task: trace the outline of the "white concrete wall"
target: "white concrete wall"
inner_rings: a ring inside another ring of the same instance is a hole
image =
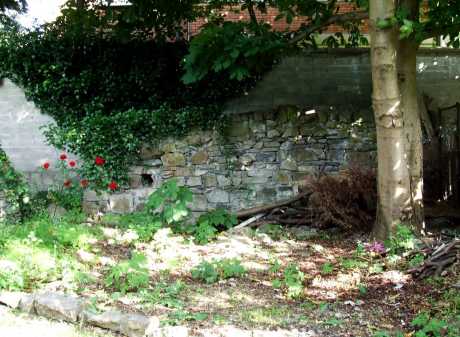
[[[0,146],[6,153],[16,169],[26,174],[36,171],[38,167],[46,161],[56,162],[60,152],[47,144],[40,127],[53,122],[52,118],[41,113],[35,106],[33,102],[27,101],[22,89],[9,80],[5,79],[0,87]]]

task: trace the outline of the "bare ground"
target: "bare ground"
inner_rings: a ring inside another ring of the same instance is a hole
[[[397,331],[409,331],[411,321],[418,311],[431,307],[446,292],[446,286],[428,282],[416,282],[395,267],[383,264],[381,272],[373,272],[371,266],[380,261],[371,261],[367,258],[358,258],[355,254],[356,244],[369,239],[363,234],[344,237],[340,235],[319,233],[314,239],[302,240],[290,232],[277,233],[278,241],[266,234],[247,231],[232,234],[223,234],[214,242],[203,246],[197,245],[180,236],[175,236],[166,230],[159,231],[150,243],[137,243],[118,230],[107,227],[104,231],[104,239],[95,244],[93,251],[79,252],[77,258],[91,260],[91,274],[95,280],[79,290],[79,294],[90,299],[98,309],[115,308],[159,316],[168,324],[185,324],[192,328],[196,336],[207,335],[216,329],[250,329],[301,331],[306,336],[371,336],[378,330]],[[130,293],[114,297],[114,290],[106,287],[103,280],[110,265],[130,257],[133,250],[140,251],[148,257],[152,285],[148,291]],[[214,284],[207,284],[191,278],[190,270],[202,261],[223,258],[239,258],[249,273],[243,278],[224,280]],[[273,287],[272,280],[282,277],[282,270],[290,263],[297,264],[306,277],[302,296],[295,300],[286,298],[286,289]],[[171,285],[179,281],[184,284],[184,290],[170,297],[159,284]],[[45,287],[49,290],[69,290],[64,282],[55,282]],[[345,259],[363,262],[359,267],[346,266]],[[276,260],[281,266],[279,271],[270,271]],[[456,278],[456,274],[451,270],[443,279]],[[0,320],[0,330],[6,324]],[[5,334],[5,336],[21,336],[14,334]],[[326,263],[330,268],[324,269]],[[64,336],[81,336],[69,334]]]

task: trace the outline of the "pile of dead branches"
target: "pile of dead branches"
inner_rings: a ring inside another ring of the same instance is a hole
[[[408,271],[415,279],[421,279],[433,276],[440,276],[444,270],[456,263],[460,262],[460,238],[454,238],[447,242],[438,242],[438,243],[424,248],[417,252],[422,254],[426,257],[423,263],[419,266]]]
[[[319,228],[338,227],[344,230],[369,230],[374,222],[376,198],[376,180],[375,173],[371,170],[366,170],[351,168],[339,175],[318,177],[306,182],[305,190],[295,197],[287,200],[240,211],[236,214],[239,219],[244,220],[237,228],[273,223],[284,225],[302,226],[307,225]]]
[[[292,198],[282,201],[270,204],[260,206],[240,211],[236,214],[238,219],[247,219],[232,229],[239,229],[247,226],[260,225],[267,223],[289,224],[294,225],[302,225],[311,224],[307,218],[307,208],[301,205],[305,205],[312,193],[305,191]]]

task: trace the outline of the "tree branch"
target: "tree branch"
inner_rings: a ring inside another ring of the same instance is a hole
[[[328,26],[332,24],[339,24],[344,23],[350,21],[358,21],[368,19],[369,15],[368,11],[357,11],[355,12],[351,12],[340,14],[334,15],[330,17],[326,20],[318,24],[312,26],[302,31],[289,42],[292,44],[294,44],[306,38],[311,34]]]
[[[248,12],[250,17],[251,23],[253,23],[256,27],[259,25],[256,14],[254,8],[253,2],[251,1],[246,1],[246,4]]]
[[[457,25],[450,25],[442,27],[438,27],[434,29],[427,29],[423,32],[422,37],[423,41],[427,39],[439,37],[450,34],[450,33],[455,32],[460,33],[460,24],[455,24]]]

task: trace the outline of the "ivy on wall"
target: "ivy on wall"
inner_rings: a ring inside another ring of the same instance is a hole
[[[119,183],[127,182],[127,168],[136,162],[143,144],[156,142],[166,136],[181,136],[196,128],[208,129],[220,126],[223,122],[221,105],[228,99],[245,91],[255,80],[249,79],[243,82],[229,79],[227,73],[211,74],[198,83],[186,86],[181,80],[183,73],[182,63],[187,53],[188,45],[185,41],[169,42],[133,38],[129,40],[119,39],[110,35],[102,35],[93,29],[84,30],[75,35],[74,31],[51,25],[34,31],[24,31],[12,22],[4,22],[0,37],[0,76],[9,78],[23,88],[28,99],[32,100],[41,110],[56,119],[56,125],[50,125],[44,132],[50,144],[79,156],[85,163],[83,169],[84,175],[91,178],[98,173],[92,171],[92,162],[95,156],[106,158],[107,168]]]

